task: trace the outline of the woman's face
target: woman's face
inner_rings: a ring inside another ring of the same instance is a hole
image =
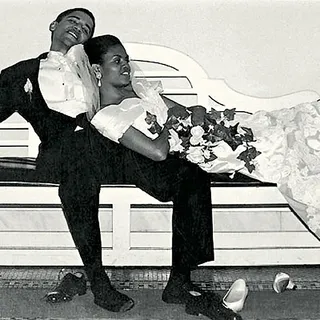
[[[102,79],[101,78],[102,87],[105,85],[112,85],[116,87],[121,87],[129,85],[131,82],[131,76],[130,78],[131,69],[129,63],[129,57],[126,52],[122,45],[118,44],[113,46],[109,48],[108,52],[103,56],[103,63],[99,66],[101,67]]]

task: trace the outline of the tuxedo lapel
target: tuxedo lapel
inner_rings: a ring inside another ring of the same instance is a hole
[[[37,59],[32,60],[32,64],[30,67],[30,76],[29,78],[32,84],[33,89],[32,92],[32,98],[30,99],[30,103],[34,108],[45,107],[47,108],[47,105],[44,99],[40,90],[38,78],[39,78],[39,73],[40,61],[41,59],[45,59],[47,55],[47,53],[43,53],[45,54],[41,54]]]

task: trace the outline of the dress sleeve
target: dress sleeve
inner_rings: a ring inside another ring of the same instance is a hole
[[[146,106],[147,106],[146,111],[157,116],[157,120],[160,125],[162,125],[166,122],[168,114],[168,108],[160,95],[163,91],[163,89],[161,81],[155,81],[151,82],[141,78],[132,78],[132,85],[136,93],[143,101],[147,103]]]
[[[119,140],[128,129],[140,116],[144,114],[144,110],[140,103],[140,99],[134,98],[130,98],[132,99],[127,99],[122,102],[121,105],[111,105],[106,107],[102,109],[95,115],[91,121],[91,124],[104,136],[115,142],[119,143]]]

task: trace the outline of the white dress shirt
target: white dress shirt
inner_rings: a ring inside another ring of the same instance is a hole
[[[76,69],[71,66],[77,63],[70,61],[67,56],[55,51],[49,51],[47,58],[40,61],[39,77],[38,79],[41,92],[49,108],[74,118],[79,114],[88,111],[91,101],[86,101],[85,89],[79,73],[78,75]]]

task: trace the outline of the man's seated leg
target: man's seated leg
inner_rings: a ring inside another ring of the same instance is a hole
[[[79,135],[79,139],[75,139],[72,149],[68,150],[68,155],[64,158],[61,181],[59,189],[59,194],[62,204],[64,214],[72,237],[82,259],[87,276],[90,282],[95,304],[110,311],[117,312],[123,312],[132,308],[134,304],[133,300],[128,296],[117,291],[112,285],[102,265],[102,252],[100,228],[98,216],[99,204],[100,183],[95,175],[96,173],[85,143],[86,136]]]

